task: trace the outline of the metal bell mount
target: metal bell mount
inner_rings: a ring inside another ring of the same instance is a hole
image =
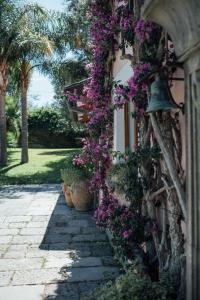
[[[151,84],[150,99],[149,104],[147,109],[146,112],[148,113],[160,111],[168,111],[174,109],[178,107],[174,101],[173,99],[166,80],[160,79],[160,77],[159,77]]]

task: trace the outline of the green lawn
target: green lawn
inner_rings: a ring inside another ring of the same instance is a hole
[[[60,173],[60,169],[64,168],[64,167],[72,157],[72,156],[80,151],[77,149],[29,149],[29,164],[20,164],[20,160],[21,150],[17,148],[13,149],[9,149],[8,156],[8,164],[6,167],[0,168],[0,185],[11,184],[29,184],[52,183],[61,183]]]

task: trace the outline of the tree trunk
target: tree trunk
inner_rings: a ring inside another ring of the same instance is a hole
[[[21,163],[28,163],[29,159],[28,154],[28,122],[27,103],[27,98],[28,84],[25,84],[27,83],[23,81],[22,84],[22,89],[21,108],[21,115],[22,113],[21,120],[21,145],[22,149],[21,154]]]
[[[5,166],[7,162],[7,137],[6,120],[5,103],[5,99],[6,91],[8,80],[8,66],[6,65],[1,65],[0,68],[0,164],[1,166]]]
[[[159,135],[155,134],[160,145],[161,141],[161,148],[163,151],[163,160],[160,160],[161,174],[161,179],[166,187],[167,199],[167,205],[169,228],[170,246],[170,255],[169,260],[164,269],[169,271],[172,282],[173,288],[177,291],[178,299],[183,299],[183,285],[181,285],[184,280],[184,273],[185,269],[184,262],[184,238],[181,225],[181,221],[183,218],[183,213],[175,184],[174,185],[174,189],[170,188],[175,181],[171,174],[170,169],[165,156],[165,153],[168,152],[168,157],[173,163],[172,165],[177,175],[176,175],[179,181],[181,162],[181,151],[176,152],[178,140],[176,140],[173,133],[174,127],[170,113],[162,113],[162,118],[158,121],[153,118],[153,128],[156,128],[157,132],[159,128]],[[165,149],[162,148],[163,144]],[[162,136],[162,141],[160,140]]]
[[[7,153],[6,136],[6,123],[5,106],[5,96],[4,92],[0,91],[0,165],[2,166],[6,165],[7,161]]]
[[[151,113],[150,116],[155,136],[163,154],[164,159],[168,169],[170,175],[176,190],[180,204],[185,221],[187,217],[186,206],[186,197],[185,192],[181,184],[181,183],[177,170],[176,166],[176,162],[174,159],[173,155],[169,150],[169,148],[170,144],[167,144],[166,139],[167,138],[163,138],[163,136],[158,124],[157,120],[154,114]]]

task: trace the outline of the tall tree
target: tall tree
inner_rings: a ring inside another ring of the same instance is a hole
[[[43,11],[39,6],[35,5],[24,5],[21,1],[7,0],[1,0],[0,3],[0,164],[5,165],[7,161],[6,131],[5,97],[7,89],[8,83],[9,72],[10,66],[20,58],[23,52],[24,53],[29,49],[31,44],[33,45],[33,41],[37,41],[39,43],[37,34],[31,30],[33,23],[35,29],[41,28],[44,30],[48,27],[45,23],[41,25],[40,23],[33,22],[36,16],[40,15],[40,20],[46,16]]]
[[[11,58],[13,38],[17,36],[17,32],[16,27],[14,22],[16,13],[16,8],[13,1],[5,0],[0,1],[0,164],[5,165],[7,161],[6,142],[6,125],[5,102],[5,98],[8,81],[9,62]]]
[[[50,15],[44,9],[37,5],[30,5],[26,11],[26,17],[23,21],[24,23],[24,27],[29,33],[28,39],[26,42],[25,46],[21,49],[20,56],[18,60],[19,72],[20,72],[19,79],[19,83],[21,91],[21,145],[22,149],[21,156],[21,163],[28,163],[28,106],[27,99],[28,89],[30,84],[31,76],[33,69],[37,67],[39,68],[45,58],[51,57],[53,54],[54,41],[50,40],[49,35]]]

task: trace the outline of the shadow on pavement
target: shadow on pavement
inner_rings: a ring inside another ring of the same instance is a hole
[[[110,279],[117,276],[119,271],[118,267],[112,256],[112,251],[105,233],[100,231],[96,226],[91,213],[81,213],[67,207],[63,195],[60,195],[57,201],[56,205],[49,221],[47,229],[39,248],[43,250],[49,251],[51,257],[54,256],[53,260],[54,264],[49,266],[59,268],[58,274],[60,279],[53,284],[46,285],[44,297],[44,300],[79,300],[81,296],[97,287],[105,281],[105,274],[109,274]]]

